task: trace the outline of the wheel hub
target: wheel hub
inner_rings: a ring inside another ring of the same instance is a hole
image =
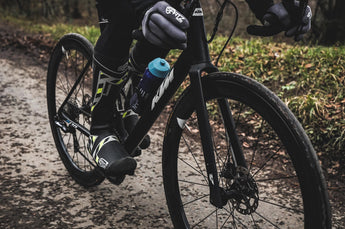
[[[239,166],[235,168],[233,164],[229,163],[225,166],[225,170],[221,174],[226,180],[225,198],[230,201],[233,207],[240,213],[244,215],[248,215],[252,213],[257,209],[258,205],[259,198],[258,193],[258,189],[256,183],[254,179],[246,168]]]

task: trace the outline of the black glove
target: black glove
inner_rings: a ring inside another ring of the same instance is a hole
[[[267,10],[262,19],[263,26],[251,25],[247,27],[247,31],[249,34],[261,36],[270,36],[275,35],[283,31],[286,31],[285,34],[288,38],[294,36],[295,40],[298,41],[302,39],[304,34],[310,30],[311,26],[311,20],[312,16],[311,7],[307,6],[304,13],[302,17],[299,14],[300,11],[299,6],[299,1],[293,0],[295,1],[285,1],[282,3],[278,3],[272,6]]]
[[[181,13],[167,3],[167,2],[162,1],[158,2],[146,12],[142,21],[142,28],[144,37],[151,43],[160,47],[168,49],[178,48],[179,49],[185,49],[187,46],[187,37],[185,31],[189,27],[189,23],[187,19]]]

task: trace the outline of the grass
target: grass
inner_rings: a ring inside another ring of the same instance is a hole
[[[34,33],[38,34],[43,33],[46,35],[50,36],[51,39],[58,41],[64,34],[69,33],[77,33],[81,34],[91,41],[91,43],[95,44],[100,34],[98,27],[93,25],[91,26],[85,26],[77,25],[73,23],[59,23],[50,24],[46,23],[40,23],[36,21],[28,20],[24,18],[19,17],[15,17],[7,15],[6,16],[2,15],[4,16],[0,16],[0,20],[6,21],[13,25],[14,25],[30,33]]]
[[[243,40],[238,38],[233,40],[220,62],[221,70],[236,72],[249,76],[264,84],[276,93],[289,107],[300,120],[318,152],[319,155],[326,156],[335,160],[343,160],[345,145],[345,50],[344,46],[335,47],[312,46],[295,44],[295,45],[273,42],[269,39],[259,39]],[[220,38],[216,43],[210,46],[211,53],[215,55],[217,54],[221,45],[217,42],[225,38]]]
[[[249,40],[234,38],[225,50],[224,54],[219,63],[221,71],[235,72],[249,76],[264,84],[276,93],[289,107],[301,122],[320,156],[329,158],[334,161],[339,160],[345,162],[344,156],[345,140],[345,46],[339,46],[328,47],[297,44],[289,44],[282,42],[275,42],[270,39],[254,38]],[[94,44],[99,36],[98,28],[94,26],[80,26],[60,23],[52,25],[34,23],[15,18],[7,17],[5,19],[31,32],[49,34],[53,40],[57,40],[65,33],[74,32],[82,34]],[[227,37],[218,37],[209,47],[212,58],[216,58]],[[175,51],[170,51],[169,58],[173,63],[181,52]]]

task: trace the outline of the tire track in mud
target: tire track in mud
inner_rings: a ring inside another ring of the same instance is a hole
[[[142,156],[137,158],[138,166],[135,176],[127,178],[120,186],[116,186],[106,181],[94,188],[86,189],[75,183],[68,174],[59,158],[53,142],[48,122],[45,93],[46,62],[40,66],[28,56],[16,51],[6,50],[0,53],[0,194],[0,228],[160,228],[172,228],[165,200],[161,172],[161,145],[165,123],[155,125],[150,133],[152,142],[149,150],[145,150]]]

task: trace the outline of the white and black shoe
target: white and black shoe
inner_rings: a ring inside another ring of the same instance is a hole
[[[99,167],[103,168],[106,177],[115,179],[116,177],[120,177],[126,175],[133,175],[137,165],[136,161],[127,153],[123,146],[115,135],[109,131],[105,131],[99,135],[90,135],[89,144],[89,151]]]

